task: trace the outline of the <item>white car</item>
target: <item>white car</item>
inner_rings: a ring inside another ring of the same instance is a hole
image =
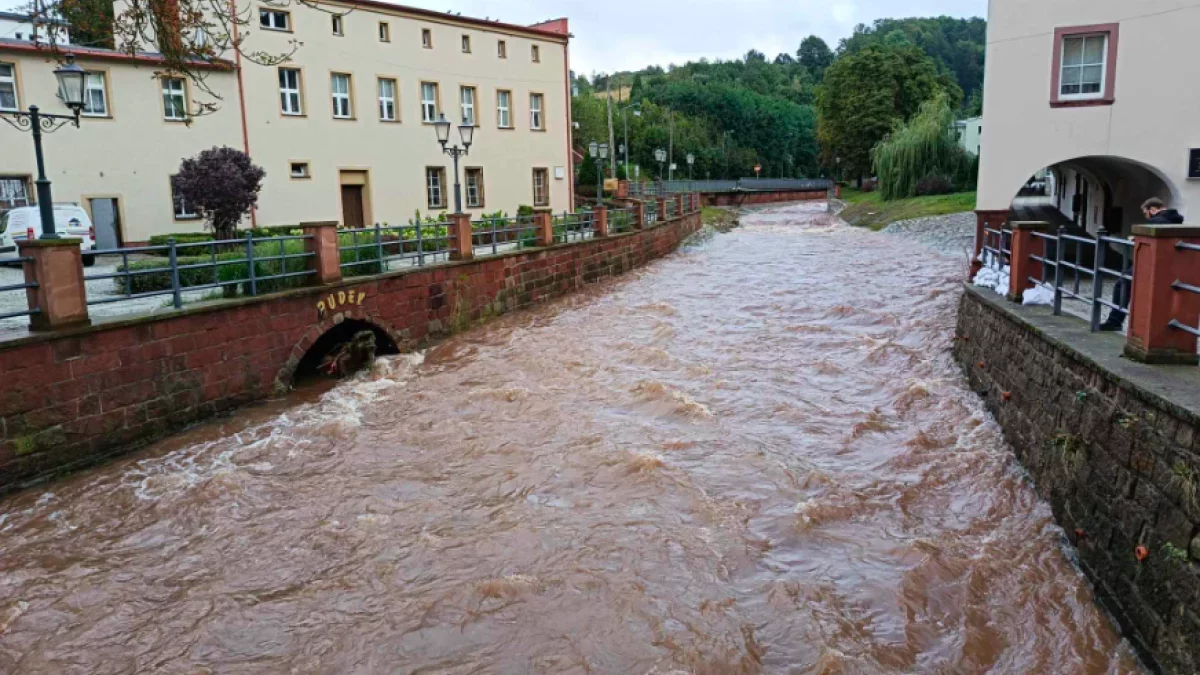
[[[55,204],[53,208],[56,232],[65,237],[80,239],[84,266],[92,266],[95,261],[95,256],[86,254],[96,248],[94,227],[87,212],[78,204]],[[40,212],[38,206],[17,207],[4,213],[0,218],[0,256],[15,252],[17,242],[25,240],[30,233],[36,238],[42,235]]]

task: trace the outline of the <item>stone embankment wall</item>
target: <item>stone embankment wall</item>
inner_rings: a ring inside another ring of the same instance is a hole
[[[326,332],[346,320],[362,321],[383,332],[403,351],[466,327],[477,320],[529,306],[645,264],[672,251],[702,225],[697,212],[632,233],[377,276],[256,298],[215,303],[158,316],[141,317],[0,343],[0,493],[32,479],[87,464],[133,448],[202,419],[272,395],[287,387],[307,350]]]
[[[701,194],[704,204],[708,206],[745,206],[769,203],[804,201],[825,201],[828,197],[828,192],[824,190],[818,191],[790,191],[768,192],[716,193]]]
[[[974,389],[980,393],[1078,553],[1079,561],[1122,626],[1148,660],[1170,673],[1200,673],[1200,458],[1200,419],[1195,413],[1200,376],[1194,368],[1149,366],[1120,359],[1121,336],[1094,336],[1076,319],[1047,316],[1049,311],[1023,308],[970,288],[961,302],[955,353]]]

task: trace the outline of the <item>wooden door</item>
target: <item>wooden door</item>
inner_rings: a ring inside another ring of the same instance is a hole
[[[365,227],[363,197],[363,185],[342,185],[341,190],[344,228],[353,229],[361,229]]]

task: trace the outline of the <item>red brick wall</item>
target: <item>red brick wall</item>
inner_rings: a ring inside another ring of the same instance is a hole
[[[826,200],[828,196],[826,190],[814,191],[761,192],[755,193],[718,193],[701,195],[706,205],[713,206],[736,206],[769,203],[796,201]]]
[[[346,317],[368,321],[387,332],[403,350],[451,333],[484,316],[529,306],[644,264],[673,251],[686,236],[701,227],[698,213],[625,235],[423,269],[188,310],[165,317],[145,317],[1,344],[0,354],[0,492],[28,480],[123,452],[194,422],[268,396],[288,385],[304,353],[324,332]],[[355,301],[321,316],[316,303],[340,294]]]

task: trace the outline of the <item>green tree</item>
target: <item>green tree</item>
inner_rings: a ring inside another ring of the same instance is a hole
[[[816,35],[811,35],[802,41],[797,52],[797,57],[799,64],[806,68],[818,81],[822,77],[825,71],[834,61],[834,54],[825,41]]]
[[[919,112],[906,123],[899,126],[873,150],[874,169],[879,179],[881,196],[886,200],[912,197],[919,194],[922,181],[932,189],[969,189],[974,182],[977,169],[976,158],[961,147],[957,141],[953,127],[954,113],[944,94],[923,103]]]
[[[939,72],[936,64],[917,47],[910,45],[895,46],[871,45],[859,52],[838,58],[828,70],[817,94],[818,130],[822,163],[840,177],[854,177],[860,179],[872,170],[871,151],[886,135],[917,112],[923,102],[944,94],[955,108],[960,104],[962,93],[949,75]]]

